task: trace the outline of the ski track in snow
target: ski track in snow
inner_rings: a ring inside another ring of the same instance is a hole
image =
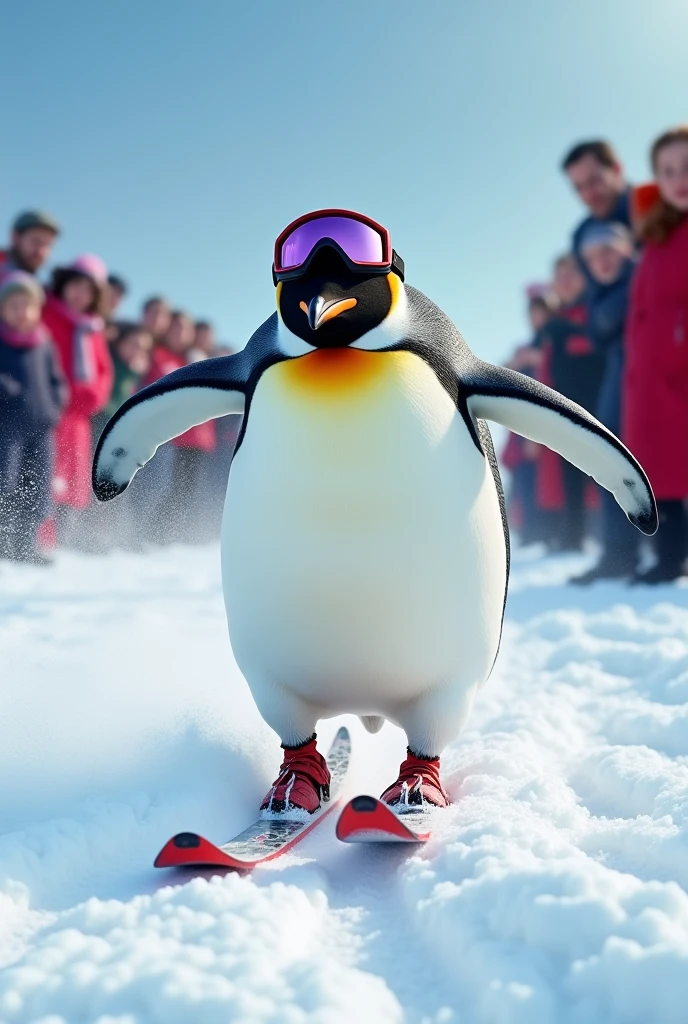
[[[54,572],[0,565],[0,637],[3,667],[0,712],[0,1020],[4,1024],[228,1024],[344,1024],[353,1021],[395,1024],[686,1024],[688,999],[688,588],[632,589],[610,584],[579,591],[562,584],[580,559],[542,559],[534,549],[517,553],[502,650],[495,672],[479,696],[465,734],[444,754],[444,778],[454,800],[425,849],[347,847],[336,842],[332,815],[292,853],[248,876],[154,871],[151,860],[173,832],[189,828],[220,842],[248,824],[280,761],[278,743],[259,717],[231,656],[222,606],[217,550],[209,548],[90,558],[63,554]],[[347,792],[379,792],[393,778],[404,751],[403,735],[387,724],[379,736],[367,736],[355,718],[344,718],[353,733],[353,762]],[[320,725],[323,750],[340,722]]]

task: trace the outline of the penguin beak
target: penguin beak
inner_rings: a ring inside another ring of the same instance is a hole
[[[308,305],[303,300],[299,306],[307,315],[310,328],[315,331],[326,322],[336,317],[343,312],[356,306],[358,301],[354,298],[327,300],[321,295],[313,298]]]

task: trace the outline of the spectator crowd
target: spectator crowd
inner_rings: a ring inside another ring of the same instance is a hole
[[[561,166],[587,212],[572,234],[569,250],[554,261],[551,281],[527,288],[527,306],[532,335],[530,342],[517,348],[508,365],[551,386],[587,409],[624,442],[646,470],[657,499],[660,527],[653,541],[654,557],[650,565],[639,533],[631,526],[608,491],[598,490],[576,469],[546,448],[511,434],[502,456],[511,474],[511,518],[523,543],[544,542],[551,551],[579,551],[588,535],[598,536],[602,552],[596,565],[570,581],[582,585],[609,578],[649,584],[668,582],[683,576],[688,547],[688,124],[663,133],[652,144],[649,156],[653,181],[635,187],[626,180],[621,161],[610,144],[603,140],[586,141],[571,148]]]
[[[120,320],[116,313],[128,289],[122,277],[109,273],[102,259],[92,254],[78,256],[67,265],[55,268],[44,287],[40,279],[61,228],[52,216],[34,209],[15,218],[9,247],[0,253],[0,558],[40,565],[50,564],[55,546],[96,552],[116,547],[137,551],[153,544],[206,540],[218,532],[230,459],[238,430],[236,416],[196,426],[165,448],[122,498],[108,507],[95,504],[91,489],[91,465],[94,446],[108,419],[133,392],[186,363],[232,351],[216,342],[211,322],[194,320],[184,311],[172,308],[162,296],[153,296],[144,303],[138,322]]]
[[[625,578],[644,583],[668,582],[682,576],[688,543],[688,125],[662,133],[649,151],[653,181],[636,187],[627,182],[620,159],[606,140],[578,143],[565,157],[561,167],[587,211],[565,252],[554,261],[551,282],[526,290],[532,340],[516,349],[509,365],[546,383],[589,410],[624,441],[645,468],[658,500],[660,519],[653,564],[648,567],[637,534],[611,497],[550,450],[512,434],[502,456],[511,474],[511,520],[523,543],[539,541],[556,551],[579,551],[589,535],[597,534],[602,552],[597,565],[572,581],[583,585],[599,579]],[[116,316],[127,287],[96,255],[81,255],[40,281],[61,228],[49,214],[30,210],[14,220],[9,247],[0,253],[0,558],[49,565],[55,545],[79,550],[142,549],[150,545],[205,540],[217,534],[230,462],[238,429],[236,416],[200,424],[164,447],[117,502],[99,507],[92,498],[90,482],[93,447],[106,421],[132,393],[184,364],[231,351],[217,344],[211,323],[194,320],[158,295],[145,301],[138,321],[123,321]]]

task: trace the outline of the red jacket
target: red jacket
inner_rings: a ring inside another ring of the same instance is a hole
[[[170,441],[173,445],[179,447],[194,448],[207,452],[213,451],[216,444],[216,433],[214,420],[211,420],[191,428],[183,434]],[[150,369],[143,383],[146,386],[153,383],[169,373],[186,365],[186,361],[183,356],[172,352],[163,346],[159,345],[153,350]]]
[[[90,368],[89,379],[84,379],[75,366],[74,336],[77,325],[74,319],[59,301],[49,294],[43,313],[43,321],[53,337],[70,389],[70,399],[57,428],[55,437],[56,445],[53,491],[55,502],[79,508],[87,507],[91,499],[91,467],[93,443],[91,417],[104,408],[109,398],[113,381],[112,365],[103,330],[95,326],[84,339]]]
[[[601,361],[595,356],[593,346],[586,333],[587,309],[582,302],[561,309],[539,334],[544,356],[538,374],[538,380],[593,412],[601,375]],[[558,511],[565,509],[566,497],[561,457],[543,444],[538,455],[536,474],[536,504],[541,509]],[[597,507],[597,496],[593,485],[587,483],[585,493],[586,507]]]
[[[658,500],[682,499],[688,495],[688,218],[686,218],[664,244],[646,243],[632,285],[626,338],[623,404],[623,439],[647,473]]]

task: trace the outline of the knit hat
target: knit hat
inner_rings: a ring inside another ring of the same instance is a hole
[[[56,236],[60,234],[60,227],[56,220],[49,214],[43,211],[35,210],[31,210],[20,214],[15,220],[12,226],[13,233],[21,234],[33,228],[43,228],[50,231]]]
[[[44,290],[36,278],[32,275],[23,271],[12,271],[3,277],[0,281],[0,306],[11,295],[17,293],[23,293],[32,296],[38,305],[42,306],[45,300]]]
[[[580,249],[582,253],[587,249],[605,245],[626,250],[633,248],[633,237],[629,228],[624,223],[607,221],[592,222],[584,231],[580,241]]]
[[[63,269],[81,274],[91,279],[96,285],[101,286],[105,285],[107,281],[107,268],[103,260],[95,254],[83,254],[75,259],[71,264]]]

